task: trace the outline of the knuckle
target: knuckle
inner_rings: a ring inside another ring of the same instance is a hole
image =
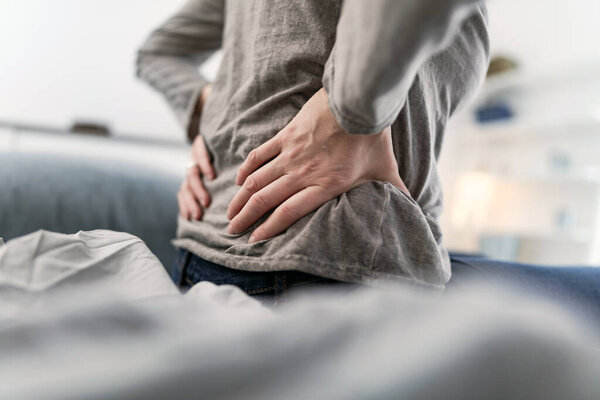
[[[254,207],[261,209],[268,209],[269,206],[266,198],[262,194],[258,193],[255,193],[251,198],[251,205]]]
[[[279,147],[282,143],[282,139],[281,135],[283,131],[281,131],[277,134],[270,140],[271,144],[277,147]]]
[[[312,160],[304,163],[298,168],[298,171],[299,177],[304,177],[309,176],[316,172],[319,168],[319,163],[316,161]]]
[[[288,124],[281,132],[284,135],[293,135],[297,130],[297,126],[293,123]]]
[[[282,205],[280,211],[280,213],[284,219],[284,220],[289,221],[295,221],[299,219],[301,217],[298,211],[295,207],[293,207],[286,205]]]
[[[290,148],[286,151],[288,159],[293,160],[300,158],[303,153],[302,149],[299,147],[295,146]]]
[[[259,183],[258,181],[254,175],[249,175],[246,179],[244,183],[244,186],[247,191],[251,193],[254,193],[258,191],[260,187],[259,188]]]
[[[199,157],[198,162],[201,168],[205,168],[210,166],[210,159],[208,155],[209,154],[203,154]]]
[[[211,174],[212,168],[212,167],[209,161],[208,160],[204,160],[206,161],[201,162],[201,166],[202,172],[203,175],[208,176]]]
[[[335,174],[330,174],[325,180],[325,186],[331,188],[342,188],[346,186],[347,182],[347,181],[346,177],[340,174],[337,174],[333,173]]]
[[[191,187],[196,187],[200,185],[200,180],[198,176],[190,176],[188,182],[188,186]]]
[[[250,152],[248,155],[247,160],[249,163],[253,165],[257,163],[258,161],[258,151],[255,149],[251,151]]]
[[[187,178],[193,178],[193,177],[198,175],[199,173],[199,172],[197,167],[191,167],[187,169],[187,173],[186,174]]]

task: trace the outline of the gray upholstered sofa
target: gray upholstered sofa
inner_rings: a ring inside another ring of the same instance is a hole
[[[41,229],[65,233],[74,233],[80,230],[105,229],[128,232],[142,238],[167,269],[172,267],[175,250],[169,241],[175,236],[177,209],[176,194],[181,178],[163,171],[120,161],[109,162],[69,156],[11,152],[0,152],[0,236],[6,240]]]

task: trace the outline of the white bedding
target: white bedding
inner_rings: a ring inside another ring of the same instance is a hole
[[[0,399],[164,399],[191,398],[332,399],[400,398],[481,399],[600,399],[600,358],[593,336],[557,306],[496,289],[471,287],[459,295],[434,297],[398,286],[332,294],[309,294],[271,312],[234,287],[200,283],[181,296],[160,264],[140,240],[128,234],[105,231],[82,232],[71,236],[42,231],[10,241],[0,251]]]

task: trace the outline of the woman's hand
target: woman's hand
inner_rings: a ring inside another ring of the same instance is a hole
[[[236,184],[242,186],[229,205],[227,217],[231,220],[227,231],[232,234],[244,231],[270,210],[276,208],[269,218],[252,233],[250,242],[271,238],[286,229],[299,219],[315,210],[328,201],[365,182],[378,180],[390,182],[408,194],[408,190],[399,175],[397,164],[393,151],[390,128],[373,135],[355,135],[345,132],[339,125],[329,108],[326,90],[321,89],[307,102],[293,120],[273,138],[251,152],[238,171]]]
[[[183,218],[190,219],[201,220],[203,213],[203,209],[210,205],[211,198],[203,183],[202,179],[205,177],[212,180],[216,177],[215,173],[210,160],[210,157],[201,134],[198,133],[193,140],[191,154],[191,164],[187,171],[186,176],[180,187],[177,196],[180,214]],[[198,103],[198,108],[197,112],[201,113],[202,109],[211,90],[211,86],[207,85],[203,90]]]

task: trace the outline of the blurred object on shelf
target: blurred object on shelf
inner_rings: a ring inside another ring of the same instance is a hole
[[[518,62],[510,56],[496,56],[491,59],[487,74],[488,77],[501,74],[518,69]]]
[[[477,122],[483,124],[485,123],[499,121],[512,119],[515,115],[515,114],[509,103],[498,99],[494,100],[482,105],[476,109],[475,114]]]
[[[486,100],[475,109],[475,118],[477,122],[482,124],[492,122],[512,119],[516,114],[509,100],[501,93],[497,96],[492,96]],[[514,72],[518,69],[518,65],[517,61],[510,57],[506,56],[496,56],[491,59],[487,74],[488,78]]]
[[[68,130],[72,133],[79,134],[91,135],[102,136],[111,136],[111,130],[109,124],[105,122],[86,119],[86,120],[83,119],[79,120],[75,119],[72,123]]]
[[[562,150],[556,150],[552,151],[549,157],[549,166],[552,172],[560,173],[564,174],[569,172],[572,167],[572,160],[568,153]]]
[[[556,213],[555,224],[558,230],[564,232],[568,232],[573,230],[577,228],[578,223],[577,212],[566,205],[565,207],[558,209]]]

